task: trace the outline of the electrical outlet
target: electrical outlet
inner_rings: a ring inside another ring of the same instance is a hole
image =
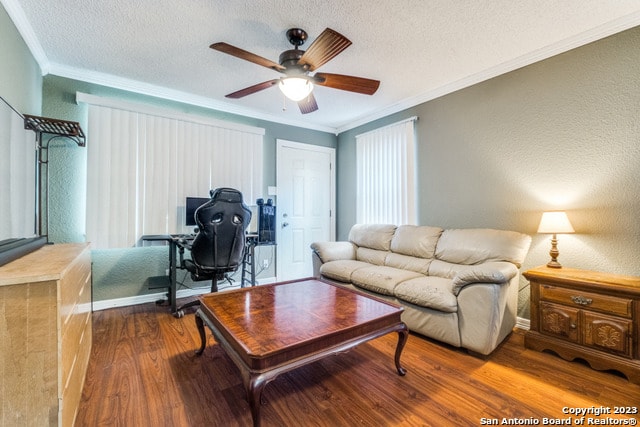
[[[269,261],[266,259],[264,259],[263,262],[263,268],[268,268],[269,266]]]

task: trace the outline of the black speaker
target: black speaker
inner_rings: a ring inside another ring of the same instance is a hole
[[[258,240],[260,243],[275,244],[276,240],[276,230],[275,226],[276,220],[276,206],[269,204],[262,204],[259,199],[258,204]]]

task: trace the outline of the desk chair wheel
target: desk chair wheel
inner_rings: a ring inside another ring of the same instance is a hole
[[[179,318],[180,318],[184,317],[185,313],[184,310],[180,309],[173,313],[174,317]]]

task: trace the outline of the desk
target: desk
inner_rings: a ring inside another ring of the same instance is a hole
[[[175,314],[177,310],[176,301],[177,287],[176,270],[182,268],[178,263],[177,253],[183,254],[185,249],[190,250],[192,241],[196,235],[174,234],[162,234],[160,235],[143,235],[140,240],[149,242],[156,241],[160,241],[168,243],[169,249],[169,275],[148,277],[147,281],[149,289],[160,289],[165,288],[168,290],[167,297],[167,301],[171,308],[171,313]],[[259,245],[258,241],[257,234],[248,234],[246,237],[245,248],[242,265],[241,278],[241,287],[245,287],[246,282],[251,286],[255,286],[255,266],[254,262],[255,246]],[[250,279],[245,278],[248,272]]]

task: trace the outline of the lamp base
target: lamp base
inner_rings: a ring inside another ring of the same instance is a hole
[[[550,268],[562,268],[562,266],[559,262],[552,260],[550,262],[545,265]]]
[[[561,264],[557,261],[557,257],[559,256],[559,252],[557,246],[557,237],[555,233],[554,233],[552,237],[551,242],[552,246],[550,251],[549,254],[551,256],[551,260],[547,263],[547,267],[554,268],[562,268]]]

